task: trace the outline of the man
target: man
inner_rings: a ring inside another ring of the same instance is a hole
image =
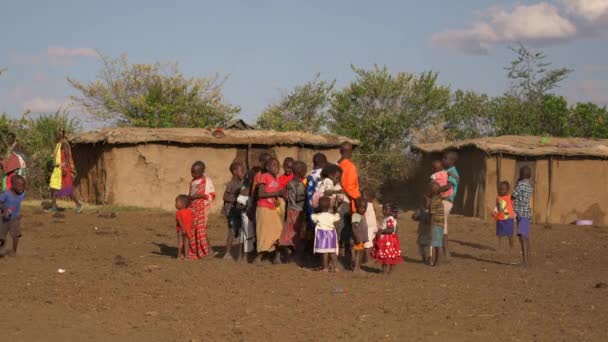
[[[352,161],[351,161],[353,153],[353,145],[347,141],[341,144],[340,150],[341,158],[338,163],[342,170],[341,185],[345,195],[345,199],[340,209],[340,212],[342,220],[338,234],[340,241],[340,255],[343,256],[347,246],[349,246],[352,228],[352,215],[355,211],[355,200],[361,197],[359,186],[358,176],[356,167]]]
[[[448,183],[440,189],[441,193],[450,189],[454,189],[452,195],[443,200],[444,210],[444,224],[443,247],[444,256],[449,259],[451,255],[448,248],[448,218],[453,207],[454,200],[456,196],[460,180],[458,171],[455,166],[455,164],[458,159],[458,154],[454,151],[449,151],[444,153],[442,162],[448,174]]]

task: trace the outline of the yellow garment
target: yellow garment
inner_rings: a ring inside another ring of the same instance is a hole
[[[54,163],[55,165],[52,172],[50,182],[50,188],[54,190],[61,190],[62,186],[62,175],[61,162],[62,164],[61,155],[61,143],[57,143],[54,154]]]

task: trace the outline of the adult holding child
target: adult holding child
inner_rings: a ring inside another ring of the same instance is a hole
[[[449,151],[444,153],[442,161],[444,168],[448,175],[448,183],[440,188],[440,192],[447,192],[452,190],[452,194],[443,199],[444,213],[444,222],[443,249],[445,257],[450,259],[450,253],[448,247],[448,222],[449,216],[453,208],[453,204],[455,199],[460,181],[460,177],[455,165],[455,164],[458,159],[458,154],[454,151]]]
[[[341,186],[346,196],[340,210],[342,222],[339,226],[338,236],[340,240],[340,255],[343,256],[345,249],[349,246],[352,230],[352,215],[356,210],[355,205],[355,201],[361,197],[358,175],[356,165],[352,162],[353,150],[353,145],[348,142],[343,142],[340,147],[341,158],[338,162],[338,164],[342,170],[341,181],[340,180]]]

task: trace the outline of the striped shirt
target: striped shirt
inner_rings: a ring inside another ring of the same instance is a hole
[[[514,210],[518,217],[527,218],[531,218],[531,214],[530,199],[532,195],[533,191],[533,187],[528,179],[525,179],[518,182],[512,194]]]

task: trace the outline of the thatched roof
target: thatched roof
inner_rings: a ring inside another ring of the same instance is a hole
[[[224,126],[223,124],[223,129],[229,129],[248,130],[252,130],[256,129],[256,127],[245,122],[244,120],[240,119],[234,119],[227,122]]]
[[[68,139],[73,144],[135,144],[156,142],[190,144],[235,145],[302,145],[324,147],[337,147],[343,142],[347,141],[358,146],[359,141],[340,136],[327,134],[313,134],[301,132],[283,132],[259,130],[235,130],[227,129],[219,131],[212,129],[184,128],[110,128],[72,135]]]
[[[547,156],[551,155],[562,156],[586,156],[593,157],[608,158],[608,140],[602,139],[564,138],[529,136],[500,136],[443,143],[422,144],[414,146],[412,150],[428,153],[437,153],[452,149],[458,150],[469,147],[474,147],[489,154],[497,154],[501,153],[514,155],[531,156]]]

